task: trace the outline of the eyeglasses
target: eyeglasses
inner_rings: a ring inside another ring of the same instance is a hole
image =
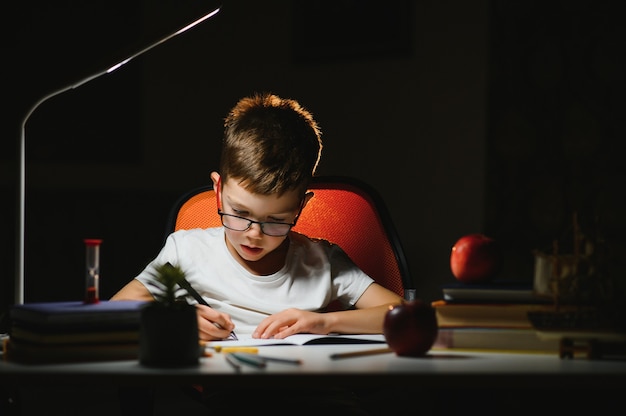
[[[218,214],[220,215],[223,226],[234,231],[245,231],[249,229],[252,224],[259,224],[260,227],[263,234],[270,236],[286,236],[296,223],[296,220],[292,223],[270,222],[261,222],[238,216],[224,213],[220,210],[218,210]]]

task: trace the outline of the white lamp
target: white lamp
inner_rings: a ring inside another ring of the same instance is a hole
[[[18,249],[16,261],[15,300],[16,305],[24,303],[25,234],[25,159],[26,148],[25,127],[29,118],[36,109],[43,103],[49,99],[70,90],[78,87],[103,75],[107,74],[116,70],[136,57],[141,55],[155,47],[184,32],[210,18],[219,12],[220,7],[218,6],[205,15],[176,31],[160,39],[126,58],[105,70],[96,73],[46,95],[37,101],[27,112],[21,123],[20,148],[20,173],[18,225],[18,232],[17,241]]]

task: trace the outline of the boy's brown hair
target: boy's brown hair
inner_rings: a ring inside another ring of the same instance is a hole
[[[321,132],[311,113],[305,109],[295,100],[282,98],[274,94],[264,93],[242,98],[229,113],[225,120],[225,128],[220,161],[220,173],[222,180],[235,179],[250,192],[263,195],[274,194],[281,195],[287,191],[298,190],[305,192],[316,170],[321,154],[322,147]]]

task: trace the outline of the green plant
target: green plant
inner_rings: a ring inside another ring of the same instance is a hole
[[[185,300],[188,293],[180,283],[186,279],[186,273],[179,267],[168,263],[157,265],[151,273],[154,278],[149,284],[156,289],[154,293],[155,300],[144,307],[141,312],[141,321],[139,355],[140,363],[144,365],[162,367],[197,365],[203,348],[198,342],[199,338],[196,307]]]
[[[173,265],[168,262],[164,264],[156,266],[155,270],[152,274],[156,281],[149,284],[159,289],[155,294],[155,302],[163,306],[172,308],[177,307],[181,307],[188,304],[185,299],[187,293],[180,284],[186,277],[185,271],[177,265]]]

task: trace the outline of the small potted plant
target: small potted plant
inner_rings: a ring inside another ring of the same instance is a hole
[[[201,353],[197,322],[196,307],[185,300],[186,291],[178,284],[187,276],[180,267],[167,263],[156,267],[154,275],[156,281],[151,284],[161,289],[156,292],[154,301],[147,304],[142,308],[141,313],[139,356],[140,363],[147,366],[168,367],[198,365]]]

